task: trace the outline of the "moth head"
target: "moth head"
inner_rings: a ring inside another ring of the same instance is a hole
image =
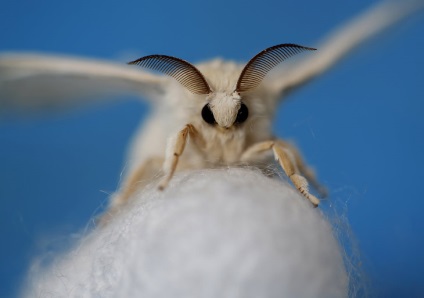
[[[240,95],[236,92],[229,94],[222,92],[213,92],[207,97],[207,102],[203,108],[201,114],[204,121],[211,125],[217,125],[223,128],[227,129],[233,126],[236,126],[241,124],[247,120],[249,111],[246,105],[241,100]]]
[[[315,50],[315,49],[293,44],[281,44],[266,49],[254,56],[246,65],[239,76],[234,90],[216,91],[212,89],[203,75],[195,66],[184,60],[170,56],[162,55],[152,55],[143,57],[128,63],[134,64],[164,73],[172,77],[192,93],[205,96],[205,104],[200,112],[202,119],[208,124],[226,129],[242,125],[249,117],[249,108],[243,101],[243,96],[257,87],[262,81],[268,72],[278,64],[290,57],[305,50]]]

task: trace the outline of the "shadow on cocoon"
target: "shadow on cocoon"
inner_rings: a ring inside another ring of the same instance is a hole
[[[152,185],[135,194],[130,203],[123,209],[105,226],[96,228],[83,237],[68,251],[60,254],[46,267],[36,260],[30,270],[28,280],[23,291],[24,297],[230,297],[347,297],[349,279],[343,260],[343,253],[333,234],[330,224],[325,220],[319,208],[315,208],[286,182],[267,178],[258,171],[250,169],[220,169],[195,171],[177,174],[167,189],[161,193]]]

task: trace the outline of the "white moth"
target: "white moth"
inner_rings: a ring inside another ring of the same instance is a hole
[[[281,44],[269,48],[256,55],[243,67],[233,62],[213,61],[195,66],[178,58],[162,55],[153,55],[140,58],[130,63],[161,71],[172,77],[181,84],[169,84],[164,92],[162,101],[168,103],[164,109],[168,109],[152,119],[154,127],[161,127],[161,132],[139,134],[144,138],[136,147],[134,153],[142,152],[145,157],[139,165],[132,169],[120,192],[114,199],[113,206],[119,206],[128,200],[137,188],[149,181],[161,171],[164,175],[159,184],[159,189],[165,188],[176,170],[187,169],[196,169],[248,165],[263,169],[273,162],[266,153],[271,152],[279,163],[296,188],[316,207],[320,201],[308,191],[308,180],[318,186],[313,174],[304,164],[297,150],[284,141],[274,137],[271,130],[273,115],[282,91],[262,81],[267,73],[275,66],[287,58],[302,51],[314,49],[292,44]],[[154,140],[159,143],[153,147],[148,145]],[[152,148],[152,152],[145,152],[148,147]],[[163,116],[171,113],[171,119]],[[146,134],[151,134],[146,139]]]
[[[107,95],[131,91],[155,102],[155,108],[150,118],[135,136],[127,164],[127,172],[119,191],[112,198],[110,208],[111,214],[127,201],[136,190],[160,176],[159,188],[164,189],[175,172],[180,170],[247,165],[263,168],[270,164],[273,155],[299,192],[317,207],[319,200],[308,191],[308,181],[323,194],[324,190],[317,182],[312,172],[304,163],[298,151],[286,142],[275,137],[271,129],[276,106],[288,93],[327,70],[354,48],[370,37],[423,7],[423,1],[392,1],[382,3],[360,16],[332,35],[316,50],[287,68],[276,68],[271,75],[265,76],[272,68],[290,56],[299,52],[314,49],[292,44],[277,45],[261,52],[244,65],[218,59],[195,65],[171,56],[155,55],[144,57],[132,62],[146,68],[157,70],[170,76],[152,74],[134,66],[127,66],[81,59],[23,54],[5,54],[0,57],[0,105],[5,106],[63,104],[88,95]]]

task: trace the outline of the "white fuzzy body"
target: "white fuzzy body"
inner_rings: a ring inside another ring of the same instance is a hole
[[[229,114],[228,111],[237,110],[240,100],[235,100],[232,96],[238,78],[243,66],[232,62],[227,62],[217,59],[196,66],[203,74],[214,92],[213,96],[197,95],[191,93],[171,78],[167,78],[169,85],[162,98],[158,100],[159,104],[153,107],[152,115],[140,128],[136,134],[130,152],[127,173],[130,173],[150,158],[165,158],[167,143],[172,143],[172,138],[187,124],[191,124],[195,127],[206,142],[204,149],[190,138],[180,159],[178,169],[191,169],[212,168],[224,166],[234,166],[240,164],[240,157],[247,148],[258,142],[270,140],[273,136],[271,129],[275,108],[278,103],[278,96],[265,82],[252,92],[242,95],[241,100],[249,107],[249,116],[244,124],[230,126],[227,130],[219,125],[214,126],[207,123],[201,118],[201,111],[205,104],[210,103],[218,122],[222,121],[223,125],[234,122],[234,114]],[[264,159],[258,156],[258,166],[263,165]],[[271,154],[264,157],[270,162]]]

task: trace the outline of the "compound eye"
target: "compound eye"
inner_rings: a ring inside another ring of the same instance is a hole
[[[236,124],[240,124],[244,122],[245,122],[248,117],[248,110],[247,106],[243,103],[242,102],[236,118],[235,123]]]
[[[206,104],[203,108],[201,114],[204,121],[211,125],[216,124],[216,122],[213,114],[209,106],[209,104]]]

